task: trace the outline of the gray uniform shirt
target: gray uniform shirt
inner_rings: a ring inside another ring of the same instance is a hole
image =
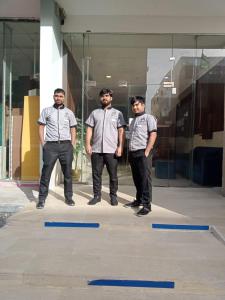
[[[71,140],[71,137],[70,128],[75,127],[76,127],[77,123],[74,113],[69,109],[63,106],[63,107],[58,109],[53,106],[51,107],[44,108],[38,121],[39,125],[46,125],[46,132],[45,141],[52,141]]]
[[[122,127],[126,125],[122,114],[120,111],[111,107],[107,109],[98,108],[92,111],[85,123],[88,126],[93,128],[93,138],[92,151],[96,153],[115,153],[116,149],[118,145],[118,128]]]
[[[149,137],[149,133],[158,131],[157,130],[157,122],[154,116],[145,113],[143,114],[135,117],[131,122],[129,130],[130,132],[129,137],[130,135],[129,150],[132,151],[138,151],[136,150],[146,149]]]

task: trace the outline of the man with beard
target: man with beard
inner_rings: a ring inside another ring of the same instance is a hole
[[[118,157],[122,156],[124,140],[124,132],[125,122],[122,113],[111,106],[112,101],[113,91],[109,89],[102,89],[99,94],[101,104],[101,108],[95,109],[91,113],[86,121],[87,128],[86,133],[86,153],[91,156],[93,185],[93,197],[88,204],[93,205],[101,201],[102,175],[104,165],[106,165],[110,180],[110,195],[111,205],[114,206],[118,205],[117,195],[118,185],[117,169],[118,161]]]
[[[73,156],[73,145],[75,144],[76,134],[76,128],[77,122],[73,112],[64,106],[65,92],[62,88],[57,88],[54,92],[53,98],[54,100],[54,105],[43,110],[38,121],[39,127],[39,134],[40,142],[43,148],[43,165],[39,190],[39,200],[36,207],[40,209],[44,208],[46,198],[47,198],[51,174],[57,159],[59,159],[64,177],[64,189],[65,203],[70,206],[74,206],[72,185],[72,173],[71,175]],[[44,128],[46,128],[46,135],[44,140]]]

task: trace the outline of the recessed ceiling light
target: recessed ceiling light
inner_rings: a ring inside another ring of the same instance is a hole
[[[106,75],[106,78],[109,78],[107,79],[111,78],[111,75]]]
[[[118,82],[118,86],[121,87],[127,87],[127,83],[128,85],[127,81],[123,80],[121,80]]]

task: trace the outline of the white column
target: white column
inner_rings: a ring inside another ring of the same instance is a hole
[[[54,104],[53,99],[53,93],[56,88],[62,88],[62,38],[60,20],[56,15],[57,9],[56,3],[52,0],[41,0],[40,3],[41,4],[40,11],[40,113],[44,107],[48,107]],[[50,189],[53,189],[58,182],[59,174],[58,167],[55,167],[52,173],[50,184]]]

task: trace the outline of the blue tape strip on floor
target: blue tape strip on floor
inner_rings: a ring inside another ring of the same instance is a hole
[[[100,224],[98,223],[82,223],[66,222],[45,222],[44,225],[46,227],[69,227],[86,228],[99,228],[100,226]]]
[[[152,228],[161,229],[167,229],[184,230],[209,230],[209,226],[207,225],[190,225],[174,224],[152,224]]]
[[[170,281],[151,281],[131,280],[116,280],[104,279],[100,279],[98,280],[93,280],[88,282],[88,285],[101,286],[107,286],[134,287],[154,288],[166,288],[171,289],[175,287],[175,283]]]

